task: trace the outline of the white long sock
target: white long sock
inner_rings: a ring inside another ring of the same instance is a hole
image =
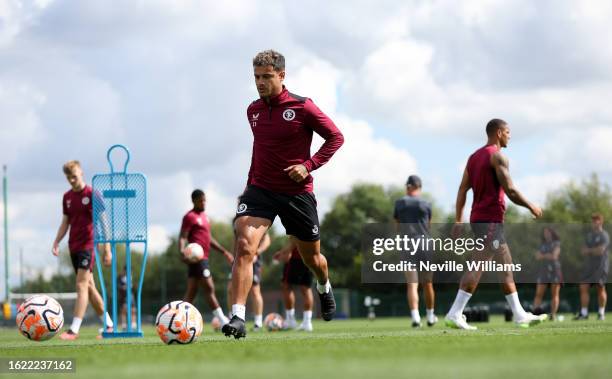
[[[411,312],[411,317],[413,322],[421,323],[421,318],[418,309],[412,309]]]
[[[295,319],[295,309],[286,309],[285,311],[286,319],[289,320]]]
[[[255,326],[260,327],[262,327],[263,321],[263,315],[261,314],[254,316],[254,322]]]
[[[320,284],[317,280],[316,288],[317,286],[317,291],[321,294],[327,293],[331,289],[331,285],[328,279],[325,284]]]
[[[526,313],[522,306],[518,297],[518,292],[514,292],[505,296],[507,301],[511,308],[513,313],[514,320],[518,320],[523,319],[526,315]]]
[[[604,316],[605,314],[605,307],[600,307],[599,310],[599,315]]]
[[[73,333],[78,334],[79,332],[82,321],[82,318],[74,317],[71,325],[70,329]]]
[[[448,313],[449,316],[453,316],[460,317],[463,313],[463,311],[468,302],[472,295],[472,294],[463,290],[459,289],[456,297]]]
[[[306,324],[310,324],[312,319],[312,311],[304,311],[303,314],[303,323]]]
[[[212,311],[213,315],[218,318],[221,322],[222,326],[223,325],[229,322],[229,320],[225,315],[221,307],[218,307]]]
[[[113,327],[114,325],[113,321],[108,312],[107,312],[103,315],[99,315],[99,317],[104,326],[104,322],[106,318],[106,326],[109,327]]]
[[[435,318],[434,310],[433,308],[431,309],[426,309],[426,316],[428,321],[430,322],[434,322]]]
[[[586,307],[582,307],[580,311],[580,314],[583,316],[587,316],[588,314],[588,308]]]
[[[245,305],[237,304],[233,304],[232,307],[232,315],[233,315],[243,320],[243,322],[246,318],[245,314],[246,312],[246,307]]]

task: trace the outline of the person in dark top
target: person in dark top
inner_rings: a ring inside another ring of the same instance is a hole
[[[399,230],[413,238],[426,237],[430,237],[430,226],[432,215],[432,208],[429,202],[421,198],[422,182],[420,178],[416,175],[410,175],[406,183],[406,195],[396,201],[394,209],[394,218],[396,222],[400,224]],[[433,273],[429,272],[406,271],[407,289],[407,298],[412,320],[412,327],[421,327],[421,318],[419,312],[419,304],[418,287],[420,283],[424,293],[427,319],[427,325],[432,326],[437,322],[437,318],[434,313],[434,306],[435,296],[433,284]],[[419,251],[414,256],[418,262],[419,259],[432,259],[432,253],[425,251]]]
[[[581,308],[579,313],[575,316],[574,320],[583,320],[588,319],[589,292],[590,286],[596,286],[597,290],[599,306],[598,313],[598,320],[604,321],[607,298],[606,286],[609,269],[609,260],[610,238],[606,230],[603,229],[604,221],[603,215],[595,212],[592,216],[592,225],[591,230],[586,234],[585,244],[582,248],[581,252],[585,259],[584,265],[584,269],[580,286],[580,296]]]
[[[535,258],[538,262],[538,269],[536,289],[533,305],[535,314],[543,314],[541,307],[543,296],[549,284],[551,291],[550,316],[551,320],[556,320],[556,316],[559,304],[559,294],[562,281],[562,273],[559,258],[561,250],[561,242],[559,236],[553,228],[547,226],[543,228],[540,248],[535,254]]]

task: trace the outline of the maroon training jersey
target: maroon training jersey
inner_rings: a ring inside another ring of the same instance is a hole
[[[498,151],[497,145],[488,145],[479,149],[470,156],[467,165],[467,170],[473,193],[473,201],[470,219],[470,222],[489,222],[502,223],[504,219],[505,207],[505,195],[504,190],[498,180],[494,169],[491,164],[491,156]]]
[[[311,175],[299,183],[295,182],[283,170],[291,165],[302,164],[311,172],[324,165],[341,146],[344,141],[343,135],[329,118],[309,99],[290,93],[285,87],[278,96],[271,98],[269,104],[260,98],[249,105],[247,115],[254,138],[252,158],[247,184],[257,186],[275,192],[293,195],[313,191],[313,179]],[[310,149],[314,131],[326,140],[319,150],[311,158]]]
[[[297,259],[302,260],[302,258],[297,247],[294,247],[291,252],[290,260],[291,259]]]
[[[84,189],[78,192],[71,190],[67,191],[63,196],[63,214],[68,217],[69,225],[69,249],[71,254],[87,250],[93,250],[93,233],[92,188],[86,184]]]
[[[210,250],[210,243],[211,239],[210,226],[208,218],[204,211],[198,212],[194,210],[190,210],[183,218],[181,229],[181,236],[186,232],[188,243],[197,243],[204,249],[204,259],[208,259]]]

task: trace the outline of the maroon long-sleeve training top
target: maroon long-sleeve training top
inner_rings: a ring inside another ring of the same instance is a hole
[[[335,152],[340,148],[344,141],[343,135],[331,120],[308,98],[302,97],[291,93],[283,86],[282,92],[267,103],[263,99],[259,99],[250,104],[247,110],[247,115],[254,138],[252,159],[247,184],[257,186],[272,191],[291,195],[313,191],[313,179],[311,174],[300,183],[293,181],[283,169],[292,165],[303,164],[310,173],[328,162]],[[320,135],[326,141],[312,157],[310,153],[313,131]]]

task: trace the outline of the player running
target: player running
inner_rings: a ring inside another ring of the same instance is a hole
[[[535,254],[535,258],[539,263],[536,290],[533,305],[535,314],[542,314],[541,305],[544,294],[549,284],[551,290],[550,319],[555,321],[559,305],[559,294],[562,281],[562,276],[561,265],[559,259],[561,248],[560,238],[553,228],[549,227],[544,227],[542,231],[542,243],[540,248]]]
[[[53,255],[59,256],[59,244],[69,230],[69,238],[68,242],[71,260],[76,276],[76,288],[77,298],[75,303],[73,320],[69,329],[58,337],[63,340],[74,340],[78,338],[79,331],[89,301],[104,325],[105,317],[108,330],[113,327],[113,322],[108,313],[105,313],[103,299],[96,288],[92,273],[95,260],[94,247],[92,199],[92,187],[86,184],[83,178],[83,172],[79,161],[73,160],[63,164],[63,171],[71,187],[63,196],[63,216],[52,249]],[[100,244],[99,249],[104,251],[103,262],[105,266],[110,266],[112,259],[110,243]]]
[[[410,175],[406,183],[406,195],[396,201],[394,209],[394,218],[397,223],[400,223],[400,231],[408,234],[413,238],[418,238],[421,236],[429,237],[432,214],[432,208],[429,202],[421,198],[422,182],[420,178],[416,175]],[[421,327],[421,318],[419,312],[419,304],[418,287],[420,282],[423,289],[425,299],[427,323],[428,326],[433,326],[438,320],[434,313],[434,306],[435,296],[433,284],[433,273],[429,272],[406,271],[407,291],[407,298],[412,320],[412,327],[416,328]],[[432,260],[433,256],[430,252],[420,251],[409,259],[426,260]]]
[[[585,244],[582,248],[581,252],[585,259],[583,275],[580,286],[580,297],[581,307],[580,312],[576,315],[575,320],[588,320],[589,290],[592,285],[596,286],[597,290],[599,306],[598,315],[598,320],[603,321],[605,318],[605,313],[607,298],[606,286],[609,269],[609,257],[610,237],[606,230],[603,229],[604,219],[603,215],[596,213],[592,215],[592,229],[587,234]]]
[[[496,262],[507,265],[513,261],[504,236],[503,225],[505,210],[505,194],[513,202],[530,210],[533,216],[537,218],[541,217],[542,211],[538,206],[528,201],[518,190],[513,183],[509,173],[509,161],[500,151],[508,146],[510,138],[510,128],[504,120],[493,119],[485,126],[488,140],[486,145],[475,152],[469,157],[457,195],[455,224],[453,234],[457,235],[461,226],[467,193],[471,188],[473,192],[473,201],[470,219],[470,225],[477,239],[482,238],[485,242],[485,249],[481,252],[474,252],[474,260],[489,260],[494,257]],[[468,324],[463,314],[464,309],[477,286],[483,271],[465,272],[461,279],[459,292],[446,317],[446,326],[468,330],[476,330],[477,328]],[[520,303],[513,277],[511,272],[502,272],[502,289],[512,310],[515,323],[523,328],[544,321],[546,315],[537,316],[525,311]]]
[[[312,273],[304,263],[300,255],[295,242],[292,239],[289,244],[274,254],[274,259],[284,263],[281,285],[285,307],[285,317],[283,329],[297,329],[302,331],[313,332],[312,322],[313,306],[314,301],[311,289],[313,278]],[[295,299],[294,286],[298,287],[304,302],[304,307],[302,323],[298,326],[295,316]]]
[[[290,93],[283,85],[285,74],[285,59],[279,52],[268,50],[257,54],[253,60],[254,78],[260,98],[249,105],[246,113],[254,137],[252,159],[246,188],[240,198],[235,220],[235,227],[237,235],[236,258],[233,268],[232,283],[233,302],[232,309],[232,320],[222,328],[225,335],[239,338],[247,336],[244,325],[246,299],[252,283],[252,264],[261,239],[278,215],[288,234],[295,237],[299,252],[305,263],[317,278],[317,290],[319,294],[323,319],[329,321],[334,317],[336,306],[328,276],[327,261],[320,251],[319,223],[313,189],[313,179],[310,173],[325,164],[340,147],[345,139],[336,126],[310,99]],[[314,131],[326,141],[311,158],[310,151]]]
[[[219,319],[222,325],[226,324],[230,321],[225,315],[216,298],[214,284],[211,273],[209,269],[208,259],[211,246],[225,257],[230,265],[233,261],[233,257],[231,253],[217,242],[211,235],[210,224],[207,216],[205,212],[206,200],[205,194],[201,189],[197,189],[192,192],[191,196],[193,208],[183,217],[179,241],[179,253],[180,259],[188,266],[188,274],[187,289],[185,294],[183,300],[192,304],[199,287],[202,287],[204,291],[204,298],[212,310],[213,315]],[[185,247],[191,243],[196,243],[200,245],[204,252],[204,258],[200,261],[196,263],[191,263],[186,260],[184,253]]]

